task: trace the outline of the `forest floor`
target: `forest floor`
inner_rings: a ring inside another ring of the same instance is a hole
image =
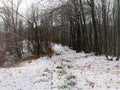
[[[55,54],[52,58],[44,57],[42,57],[36,60],[31,61],[27,61],[23,63],[20,63],[17,67],[5,68],[0,68],[0,90],[120,90],[120,61],[107,61],[105,56],[93,56],[95,55],[91,53],[89,54],[81,53],[77,53],[67,47],[63,47],[60,45],[54,45],[53,50],[54,48]]]

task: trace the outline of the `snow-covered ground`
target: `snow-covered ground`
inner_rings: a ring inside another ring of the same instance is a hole
[[[107,61],[105,57],[106,56],[95,56],[92,54],[76,53],[75,51],[71,50],[67,47],[63,47],[60,45],[54,45],[54,47],[53,48],[56,54],[51,58],[45,57],[39,58],[41,59],[33,60],[31,63],[26,61],[26,64],[25,62],[23,63],[18,67],[4,68],[0,68],[0,90],[120,90],[120,61]]]

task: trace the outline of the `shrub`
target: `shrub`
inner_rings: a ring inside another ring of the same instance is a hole
[[[75,79],[77,77],[74,75],[70,75],[69,77],[68,75],[66,79],[68,80]]]
[[[74,87],[76,84],[77,83],[73,81],[69,81],[68,83],[67,81],[67,85],[72,86],[70,87]]]
[[[62,76],[68,73],[64,70],[60,70],[58,71],[59,75],[60,76]]]
[[[43,71],[46,72],[50,73],[50,70],[47,68]]]

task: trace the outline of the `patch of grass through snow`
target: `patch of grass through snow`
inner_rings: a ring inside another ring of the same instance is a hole
[[[62,76],[68,73],[66,71],[62,69],[63,70],[58,70],[58,75],[60,76]]]
[[[69,81],[68,80],[67,85],[73,87],[76,85],[76,82],[74,81]]]
[[[74,81],[70,81],[72,80],[68,81],[65,81],[63,84],[58,86],[58,88],[64,90],[62,89],[67,89],[72,90],[70,89],[76,86],[74,85],[78,84]]]
[[[58,69],[62,69],[67,65],[63,64],[63,63],[62,61],[61,64],[56,67]]]
[[[60,65],[60,66],[55,67],[58,69],[63,69],[64,67]]]
[[[43,71],[46,72],[51,73],[51,71],[47,68]]]
[[[62,75],[66,76],[64,78],[64,82],[60,85],[57,87],[61,90],[65,90],[63,89],[68,90],[72,90],[72,88],[77,88],[75,87],[77,83],[76,84],[75,78],[76,80],[76,76],[74,75],[70,75],[72,74],[66,73],[68,72],[63,69],[66,67],[69,69],[73,68],[72,67],[71,65],[67,65],[63,63],[63,61],[68,62],[72,62],[68,60],[63,60],[60,65],[55,68],[59,69],[58,72],[59,77],[60,76],[64,76]],[[81,90],[83,89],[78,89]]]
[[[32,84],[40,83],[41,82],[47,82],[47,80],[41,79],[36,81]]]
[[[65,78],[68,80],[75,79],[77,77],[74,75],[70,75]]]
[[[60,89],[65,89],[69,88],[68,85],[64,85],[64,84],[60,86],[57,87]]]
[[[75,78],[76,80],[76,76],[74,75],[67,75],[67,73],[64,74],[64,76],[66,74],[65,80],[64,80],[63,84],[58,86],[59,89],[69,89],[69,90],[73,87],[75,87],[77,83],[76,84]],[[65,71],[66,70],[62,71],[62,73],[65,72]],[[62,74],[62,75],[63,75],[63,74]]]
[[[70,60],[62,59],[63,61],[68,62],[72,62]]]

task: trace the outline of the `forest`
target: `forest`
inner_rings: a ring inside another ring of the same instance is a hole
[[[120,0],[0,0],[0,90],[120,90],[120,59],[119,61],[120,53]]]
[[[19,10],[22,0],[18,0],[16,3],[14,0],[7,0],[6,2],[2,1],[3,6],[0,7],[1,28],[0,45],[0,54],[1,58],[5,59],[7,54],[7,56],[11,56],[11,55],[15,58],[20,59],[27,55],[28,57],[31,55],[39,56],[48,54],[53,53],[52,49],[51,48],[51,43],[61,43],[62,45],[66,45],[77,52],[79,52],[83,51],[86,53],[94,52],[96,56],[97,55],[105,54],[106,55],[117,56],[119,59],[120,51],[120,39],[119,41],[120,33],[119,31],[120,25],[119,26],[120,20],[120,1],[118,0],[99,0],[98,2],[94,0],[69,0],[65,1],[60,0],[59,2],[60,4],[54,7],[40,11],[39,2],[37,5],[33,4],[28,9],[25,14],[21,14]],[[25,49],[23,44],[26,44],[27,53],[24,49]]]

